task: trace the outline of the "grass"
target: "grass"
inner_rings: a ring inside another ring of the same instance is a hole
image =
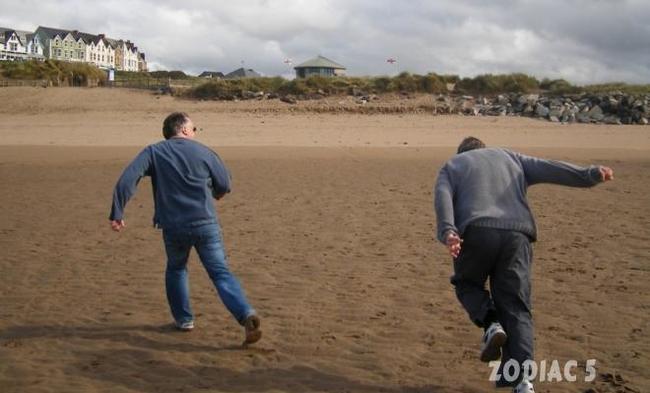
[[[89,83],[101,83],[107,79],[106,72],[88,64],[82,63],[75,63],[52,60],[41,61],[4,61],[0,62],[0,74],[4,78],[9,79],[32,80],[47,80],[56,85],[70,85],[73,81],[78,84],[85,85]]]
[[[341,77],[324,77],[315,75],[305,79],[286,80],[280,77],[267,77],[224,80],[199,78],[180,71],[130,72],[117,71],[115,80],[118,86],[143,87],[166,85],[170,82],[187,87],[181,94],[189,97],[203,99],[220,99],[236,97],[248,91],[300,96],[321,95],[408,93],[446,94],[450,92],[449,87],[453,86],[453,94],[493,95],[507,93],[542,93],[550,95],[575,94],[585,93],[602,94],[617,92],[634,95],[650,94],[650,84],[607,83],[582,86],[574,85],[563,79],[544,79],[540,81],[532,76],[521,73],[503,74],[484,74],[469,78],[461,78],[456,75],[443,75],[432,73],[422,75],[405,72],[395,76]],[[0,62],[0,74],[3,78],[33,80],[46,79],[57,85],[67,85],[73,76],[84,81],[94,80],[102,84],[106,79],[106,72],[88,64],[47,60],[43,62],[35,61],[14,62],[10,61]]]

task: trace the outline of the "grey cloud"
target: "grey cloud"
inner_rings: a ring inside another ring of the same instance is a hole
[[[0,18],[0,25],[32,30],[39,24],[106,34],[113,37],[131,39],[146,53],[152,65],[195,73],[205,70],[230,71],[244,64],[268,75],[287,75],[292,71],[283,61],[287,57],[299,62],[320,53],[347,66],[350,75],[393,74],[401,71],[450,73],[471,76],[481,73],[524,72],[540,77],[563,78],[579,83],[618,81],[649,83],[650,66],[650,2],[641,0],[499,0],[487,2],[476,0],[405,1],[365,0],[350,1],[340,0],[285,1],[255,0],[237,2],[198,0],[170,1],[137,0],[131,1],[109,0],[91,5],[80,0],[38,1],[29,0],[13,4],[9,15],[6,7]],[[392,66],[384,61],[389,57],[397,57],[398,63]]]

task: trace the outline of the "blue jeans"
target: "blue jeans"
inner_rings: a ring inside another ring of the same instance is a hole
[[[187,263],[191,247],[195,248],[203,265],[212,281],[222,302],[228,310],[241,325],[248,316],[255,314],[255,310],[250,306],[237,279],[229,270],[223,244],[220,228],[218,224],[209,224],[196,227],[191,227],[179,229],[163,229],[163,237],[167,255],[166,282],[166,289],[167,297],[173,317],[177,323],[182,323],[195,320],[190,306],[189,283],[187,268]]]

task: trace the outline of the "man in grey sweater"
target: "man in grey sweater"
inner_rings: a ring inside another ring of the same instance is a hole
[[[530,273],[532,258],[531,243],[536,240],[536,225],[526,198],[527,187],[540,183],[550,183],[575,187],[591,187],[599,183],[613,179],[613,170],[603,166],[580,167],[567,163],[536,158],[499,148],[488,148],[478,139],[469,136],[460,145],[456,156],[447,161],[440,170],[434,190],[438,240],[446,245],[454,260],[454,274],[451,279],[460,302],[476,325],[485,329],[480,357],[484,363],[502,358],[497,386],[515,386],[515,393],[534,393],[532,383],[521,376],[524,362],[533,360],[533,329],[530,294]],[[510,358],[517,362],[519,378],[509,381],[504,376],[503,367]],[[490,291],[484,286],[489,277]]]

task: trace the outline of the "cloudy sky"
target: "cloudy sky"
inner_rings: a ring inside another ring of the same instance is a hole
[[[80,0],[0,0],[0,26],[33,31],[38,25],[85,31],[133,41],[146,53],[151,69],[180,69],[193,74],[206,70],[229,72],[243,65],[267,75],[292,75],[292,69],[283,61],[288,58],[297,64],[320,53],[346,66],[350,75],[392,75],[402,71],[448,73],[471,76],[483,73],[525,72],[539,77],[564,78],[579,84],[612,81],[650,83],[650,0],[345,0],[241,0],[235,1],[205,0],[106,0],[95,2]],[[385,62],[388,58],[398,59],[394,65]]]

